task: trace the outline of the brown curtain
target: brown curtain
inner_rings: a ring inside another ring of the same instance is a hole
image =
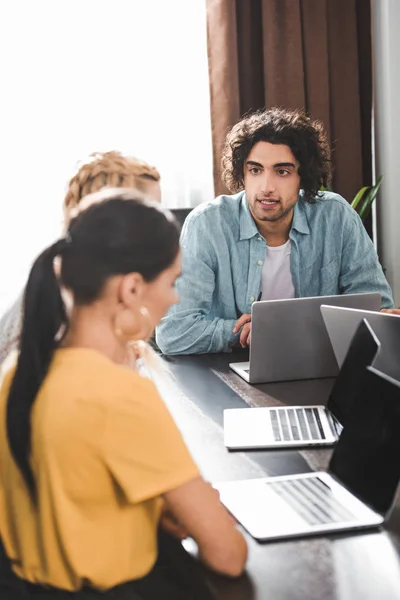
[[[227,131],[246,111],[263,107],[282,106],[290,108],[304,108],[325,124],[333,151],[333,189],[350,201],[361,186],[371,184],[371,122],[372,94],[370,20],[370,0],[207,0],[208,45],[214,164],[214,179],[216,195],[225,192],[220,179],[220,167],[221,153]]]

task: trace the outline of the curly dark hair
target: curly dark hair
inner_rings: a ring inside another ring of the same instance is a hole
[[[222,157],[222,181],[233,194],[244,188],[244,163],[254,145],[261,141],[289,146],[299,164],[299,174],[301,181],[301,187],[304,191],[304,200],[313,204],[322,186],[327,188],[331,180],[331,161],[329,144],[322,123],[311,118],[306,112],[275,107],[265,110],[260,110],[246,115],[236,124],[232,128],[227,136]]]

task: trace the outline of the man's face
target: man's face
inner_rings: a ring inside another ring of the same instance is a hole
[[[300,186],[300,177],[298,173],[299,165],[288,145],[277,145],[262,141],[254,145],[244,163],[244,183],[247,200],[253,217],[256,222],[277,222],[291,215],[298,198]]]

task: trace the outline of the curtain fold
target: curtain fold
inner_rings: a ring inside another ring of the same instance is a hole
[[[236,2],[222,2],[218,0],[207,0],[207,38],[209,69],[211,116],[213,159],[214,185],[218,193],[226,193],[227,191],[222,184],[220,178],[220,163],[222,150],[227,131],[237,120],[240,114],[238,64],[238,46],[236,8]],[[219,177],[219,183],[218,188],[216,182]]]
[[[281,106],[289,108],[304,108],[324,123],[333,151],[333,189],[350,201],[361,186],[371,184],[371,115],[372,105],[370,15],[369,1],[360,0],[207,0],[208,43],[214,162],[214,182],[216,194],[225,192],[220,177],[221,152],[227,131],[245,112],[263,107]]]

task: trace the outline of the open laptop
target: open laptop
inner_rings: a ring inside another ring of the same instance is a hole
[[[271,540],[380,526],[388,516],[395,497],[400,475],[400,383],[371,367],[367,367],[357,396],[357,403],[353,416],[346,425],[334,450],[327,472],[318,472],[223,483],[215,485],[225,506],[253,537],[260,540]]]
[[[375,362],[380,348],[380,343],[367,321],[363,319],[358,326],[349,347],[347,354],[329,397],[326,407],[321,405],[306,406],[224,409],[224,444],[230,449],[252,449],[303,446],[316,446],[331,445],[337,441],[349,415],[353,409],[354,400],[366,367]]]
[[[379,293],[368,293],[276,300],[254,302],[252,306],[252,319],[250,357],[249,362],[230,363],[230,368],[250,383],[262,383],[337,376],[338,367],[320,311],[320,305],[342,306],[374,311],[379,311],[381,307],[381,297]]]
[[[362,319],[366,318],[381,343],[381,348],[374,365],[377,369],[394,378],[400,380],[400,315],[339,307],[321,305],[321,312],[332,346],[338,365],[342,364],[353,335]]]

